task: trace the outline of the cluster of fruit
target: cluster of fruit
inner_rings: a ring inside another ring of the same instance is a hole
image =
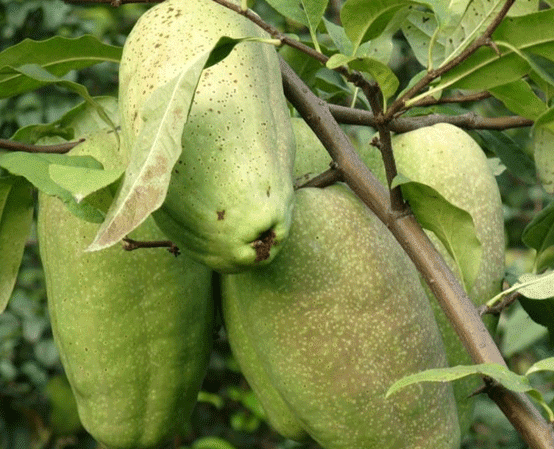
[[[97,252],[84,252],[98,228],[70,214],[59,200],[41,193],[38,221],[39,244],[46,274],[50,315],[56,341],[86,429],[108,449],[154,448],[164,443],[190,414],[202,382],[210,354],[213,315],[212,278],[217,275],[221,285],[224,322],[231,348],[244,374],[265,409],[270,424],[285,437],[300,441],[311,435],[325,449],[416,448],[457,448],[470,420],[473,383],[412,385],[386,400],[385,391],[399,378],[425,369],[470,362],[468,356],[405,253],[387,229],[345,185],[293,190],[293,179],[328,169],[330,157],[302,119],[291,119],[282,89],[277,53],[271,45],[248,41],[236,47],[226,59],[203,72],[182,138],[182,154],[174,169],[165,204],[129,236],[137,240],[172,240],[185,253],[176,258],[154,248],[127,252],[116,246]],[[107,168],[126,163],[143,123],[141,111],[151,92],[177,75],[183,63],[209,48],[221,36],[264,36],[263,32],[245,18],[209,0],[167,0],[143,14],[126,41],[120,68],[120,97],[121,144],[110,130],[97,130],[93,137],[75,148],[71,154],[93,156]],[[413,180],[425,183],[472,216],[483,254],[479,273],[469,294],[477,304],[498,290],[503,270],[503,229],[499,191],[483,152],[466,133],[450,125],[437,125],[394,137],[393,143],[399,171]],[[369,148],[359,153],[378,176],[384,170]],[[108,206],[113,196],[106,190],[98,202]]]

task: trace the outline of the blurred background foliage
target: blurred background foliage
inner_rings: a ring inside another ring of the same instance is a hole
[[[36,449],[65,448],[96,449],[96,444],[80,425],[73,398],[54,345],[47,314],[44,280],[34,233],[28,242],[15,291],[6,311],[0,315],[0,449]],[[212,358],[199,400],[190,423],[184,423],[172,446],[179,448],[242,449],[314,449],[320,447],[313,443],[301,445],[283,439],[268,427],[259,404],[241,375],[232,357],[223,329],[219,328]],[[57,35],[72,37],[91,34],[109,44],[122,45],[137,18],[150,6],[135,4],[114,8],[107,5],[68,5],[59,0],[0,0],[0,51],[27,38],[41,40]],[[508,246],[507,265],[510,272],[522,272],[532,264],[532,253],[521,243],[521,233],[534,214],[545,206],[546,196],[540,187],[528,184],[505,171],[498,178],[503,198]],[[512,370],[522,374],[536,360],[554,356],[546,329],[532,322],[518,304],[504,312],[500,320],[497,340]],[[55,87],[46,87],[33,92],[0,101],[0,137],[8,138],[19,128],[28,124],[52,122],[81,100],[76,95]],[[464,442],[463,448],[525,448],[518,435],[494,404],[485,397],[480,396],[471,433]],[[100,64],[67,76],[74,81],[84,84],[92,95],[117,95],[117,64]],[[302,68],[311,76],[312,86],[322,95],[338,103],[349,105],[349,91],[335,75],[308,64]],[[412,56],[401,33],[394,36],[394,47],[391,66],[404,84],[422,68]],[[262,16],[283,30],[308,40],[309,34],[295,23],[289,23],[279,16],[262,0],[248,2]],[[554,375],[538,372],[535,384],[550,402],[554,397]],[[478,113],[490,116],[508,113],[494,99],[469,108]],[[523,148],[527,146],[528,129],[510,131],[511,137]],[[362,145],[373,132],[352,128],[349,133]],[[331,1],[328,17],[336,15],[337,1]],[[295,55],[288,53],[287,60],[294,62]],[[342,87],[337,95],[336,85]]]

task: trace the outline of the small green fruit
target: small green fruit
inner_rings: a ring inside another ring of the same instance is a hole
[[[190,256],[220,272],[236,272],[269,263],[279,250],[279,244],[288,236],[293,202],[292,172],[294,157],[294,138],[283,91],[277,54],[274,46],[257,42],[248,42],[237,45],[226,59],[204,71],[200,80],[190,114],[182,136],[182,154],[174,168],[166,200],[153,216],[164,233]],[[128,147],[134,142],[142,126],[141,109],[153,91],[179,74],[187,62],[211,48],[221,36],[244,37],[268,37],[268,35],[246,18],[210,0],[168,0],[152,8],[139,19],[126,41],[120,67],[120,105],[123,140]]]
[[[211,293],[211,270],[181,255],[178,259],[160,249],[141,249],[129,252],[117,245],[98,252],[84,252],[97,233],[97,225],[76,218],[57,198],[39,194],[38,233],[40,252],[45,272],[49,312],[54,336],[62,362],[76,400],[82,424],[92,436],[109,449],[132,449],[155,448],[166,442],[190,414],[206,370],[211,347],[213,308]],[[113,168],[117,143],[114,135],[99,131],[113,140],[89,139],[72,150],[71,154],[90,155],[102,162],[106,168]],[[151,217],[130,235],[137,240],[164,240],[164,236]],[[106,206],[111,199],[110,194],[105,191]]]
[[[387,399],[385,393],[395,380],[426,369],[446,366],[445,352],[432,312],[413,265],[387,228],[342,184],[323,189],[307,188],[298,190],[290,235],[272,264],[243,273],[223,276],[223,308],[225,323],[230,329],[230,344],[240,364],[259,363],[252,371],[241,365],[246,376],[261,369],[305,430],[326,449],[458,448],[460,443],[457,412],[451,385],[438,383],[422,383],[411,386]],[[246,340],[255,353],[255,358],[241,357],[241,345]],[[247,336],[234,341],[233,330],[238,328]]]

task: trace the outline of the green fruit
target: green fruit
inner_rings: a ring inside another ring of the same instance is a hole
[[[229,301],[225,308],[225,327],[228,340],[232,347],[233,356],[237,361],[245,378],[262,405],[268,422],[279,434],[286,438],[297,441],[302,441],[306,439],[307,435],[300,422],[273,384],[271,379],[265,369],[248,332],[243,321],[238,301]]]
[[[293,201],[292,169],[294,157],[294,138],[283,92],[277,55],[273,46],[256,42],[238,44],[227,58],[206,70],[201,77],[189,117],[182,136],[182,154],[174,168],[166,200],[153,217],[166,235],[192,257],[220,272],[236,272],[272,261],[289,232]],[[176,76],[188,61],[209,50],[221,36],[243,37],[248,36],[265,37],[269,36],[246,18],[210,0],[168,0],[152,8],[139,19],[126,41],[120,67],[120,105],[123,140],[127,146],[132,145],[142,126],[141,110],[153,91]]]
[[[457,413],[451,385],[438,383],[422,383],[413,385],[385,400],[384,395],[394,381],[412,373],[446,365],[445,352],[432,312],[413,265],[387,228],[342,184],[323,189],[305,188],[296,192],[296,205],[290,235],[272,264],[255,270],[223,277],[223,308],[225,323],[230,329],[230,344],[240,363],[241,343],[245,339],[233,340],[233,329],[242,329],[267,377],[306,431],[326,449],[417,448],[458,448],[460,443]]]
[[[471,289],[468,294],[476,306],[480,306],[500,291],[502,278],[504,274],[505,248],[502,203],[497,183],[481,148],[466,132],[450,124],[441,123],[432,126],[393,136],[392,145],[398,172],[415,181],[429,185],[441,194],[446,200],[469,213],[473,219],[476,234],[482,245],[482,253],[479,272]],[[435,312],[436,317],[447,351],[448,361],[451,366],[473,364],[471,359],[426,283],[422,280]],[[481,381],[473,377],[468,377],[453,383],[458,406],[458,410],[462,432],[467,431],[471,422],[474,399],[467,399],[479,386]],[[384,165],[376,155],[378,150],[371,147],[361,151],[362,158],[379,178],[385,183]],[[455,262],[437,237],[432,232],[427,233],[457,277],[461,280],[461,275]],[[495,325],[495,320],[489,316],[484,319],[491,331]]]
[[[211,294],[211,273],[209,269],[183,256],[176,258],[161,249],[141,249],[130,252],[116,246],[97,252],[84,252],[95,236],[98,225],[81,220],[70,213],[58,198],[39,194],[38,233],[40,252],[45,272],[49,312],[55,340],[69,381],[76,400],[82,424],[93,437],[110,449],[155,448],[164,443],[189,416],[194,405],[208,362],[211,345],[213,306]],[[71,154],[92,155],[110,169],[118,158],[115,153],[117,143],[113,135],[100,130],[112,140],[107,144],[105,139],[91,139],[76,147]],[[130,235],[136,240],[164,240],[151,217]],[[104,190],[106,206],[112,198]]]
[[[295,137],[297,151],[294,166],[294,172],[295,184],[299,186],[307,182],[318,175],[329,169],[332,159],[319,139],[303,119],[298,117],[293,117],[291,120]]]
[[[69,384],[66,377],[62,375],[58,375],[50,378],[45,388],[45,391],[48,397],[51,408],[50,418],[50,422],[52,430],[55,435],[71,435],[83,429],[78,414],[77,405]]]

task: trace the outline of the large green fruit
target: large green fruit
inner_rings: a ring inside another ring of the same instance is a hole
[[[500,290],[504,269],[504,258],[505,250],[502,205],[498,186],[481,148],[468,134],[453,125],[445,124],[436,125],[393,136],[392,142],[398,172],[411,179],[431,186],[452,204],[469,212],[473,219],[476,233],[482,245],[482,254],[479,271],[469,295],[476,306],[482,305]],[[317,137],[303,120],[295,118],[293,122],[297,143],[297,161],[294,174],[297,179],[307,173],[318,174],[327,169],[331,158]],[[451,366],[472,364],[471,359],[426,283],[422,281],[436,316],[447,353],[448,361]],[[453,383],[462,433],[467,431],[471,423],[474,400],[467,397],[479,386],[480,380],[469,377]],[[380,152],[374,147],[359,148],[361,158],[377,177],[386,185],[386,175]],[[457,265],[444,246],[432,232],[427,233],[457,277],[461,279]],[[494,319],[485,316],[485,322],[492,331],[494,327]]]
[[[272,264],[243,273],[223,276],[223,311],[232,349],[247,376],[249,371],[245,363],[256,362],[305,430],[326,449],[419,448],[457,449],[460,443],[457,413],[451,386],[447,384],[423,383],[411,386],[386,400],[384,395],[393,382],[404,376],[430,368],[446,366],[445,352],[432,312],[413,265],[387,228],[342,184],[323,189],[307,188],[298,191],[290,236]],[[241,345],[245,342],[255,350],[256,358],[241,357]],[[238,333],[244,336],[238,340],[232,338]]]
[[[482,253],[478,274],[472,287],[467,293],[476,306],[480,306],[500,291],[504,271],[505,255],[505,241],[502,204],[498,186],[484,153],[477,143],[464,131],[450,124],[442,123],[393,136],[392,143],[398,172],[413,180],[429,185],[441,194],[446,200],[469,213],[473,220],[476,234],[481,243]],[[448,361],[451,366],[473,364],[471,359],[426,283],[422,280],[433,307],[447,351]],[[453,383],[459,410],[460,424],[464,433],[471,423],[474,400],[467,397],[480,386],[480,380],[473,377],[468,377]],[[380,158],[376,157],[377,149],[370,147],[361,150],[362,157],[374,172],[385,182],[384,167]],[[457,265],[435,234],[427,233],[457,277],[461,278]],[[495,320],[489,316],[484,320],[491,331],[495,325]]]
[[[221,272],[236,272],[272,261],[289,230],[293,201],[292,171],[294,156],[294,138],[283,92],[277,55],[274,46],[257,42],[246,42],[238,45],[226,59],[203,72],[182,137],[182,154],[173,171],[167,197],[162,207],[153,214],[157,223],[169,238],[195,259]],[[120,67],[120,106],[123,140],[129,146],[134,142],[143,124],[141,109],[153,91],[179,74],[187,62],[210,49],[221,36],[243,37],[248,36],[265,37],[269,36],[247,19],[211,0],[167,0],[147,11],[138,21],[126,41]]]
[[[110,449],[156,448],[165,442],[190,415],[206,370],[211,346],[213,312],[210,269],[181,255],[178,259],[161,249],[141,249],[129,252],[118,245],[98,252],[84,252],[97,233],[97,225],[81,220],[70,213],[59,199],[39,194],[38,232],[40,251],[46,278],[48,305],[53,332],[63,365],[75,396],[81,421],[93,437]],[[92,155],[108,168],[113,168],[118,158],[115,152],[117,145],[114,135],[100,130],[91,139],[73,149],[71,154]],[[164,240],[164,236],[150,217],[130,236],[138,240]],[[105,193],[106,208],[111,198]]]

